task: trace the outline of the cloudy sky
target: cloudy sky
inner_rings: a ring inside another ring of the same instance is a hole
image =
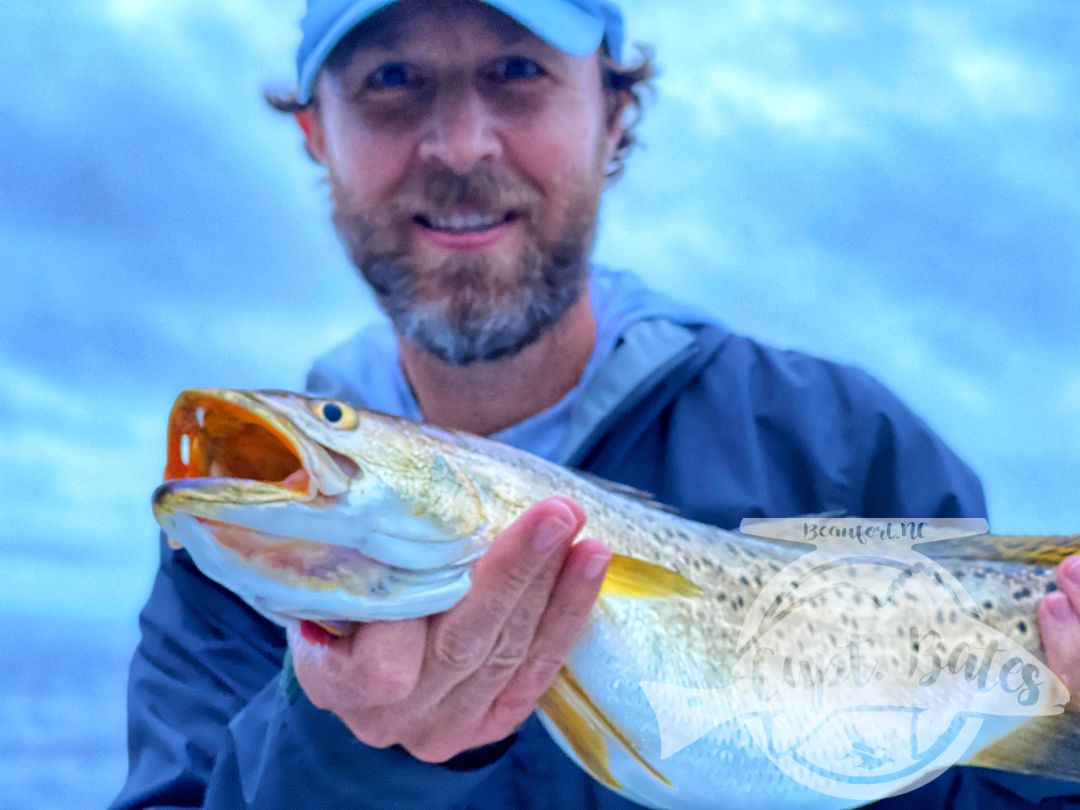
[[[302,0],[37,0],[7,4],[0,32],[0,279],[0,504],[0,636],[22,639],[1,705],[0,782],[13,807],[101,806],[123,778],[123,668],[155,565],[156,533],[148,502],[163,465],[166,416],[175,394],[189,386],[298,388],[310,358],[376,314],[340,253],[327,221],[326,194],[289,121],[270,114],[258,97],[264,85],[288,86]],[[708,306],[731,327],[770,342],[858,364],[891,385],[977,469],[989,490],[991,526],[1001,532],[1080,532],[1080,69],[1080,5],[1064,0],[981,0],[879,3],[830,0],[683,0],[677,3],[627,1],[630,39],[654,44],[662,71],[656,100],[641,126],[644,147],[605,200],[597,255],[608,263],[637,270],[655,285]]]
[[[1080,531],[1080,70],[1080,7],[1068,2],[979,2],[908,2],[881,4],[811,0],[654,3],[626,2],[630,39],[654,44],[663,76],[640,131],[645,145],[605,202],[598,254],[603,261],[637,270],[658,286],[707,304],[727,325],[768,341],[859,364],[891,385],[979,471],[988,487],[992,528],[1007,532]],[[268,113],[258,95],[267,82],[288,85],[299,0],[41,0],[9,5],[0,34],[0,92],[5,100],[0,167],[0,250],[4,283],[0,341],[0,482],[5,512],[0,531],[0,611],[131,620],[148,589],[155,560],[155,531],[147,500],[162,470],[166,413],[176,392],[190,386],[299,387],[309,359],[375,314],[343,258],[327,223],[325,191],[288,121]]]

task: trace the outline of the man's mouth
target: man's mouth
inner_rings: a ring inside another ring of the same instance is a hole
[[[499,244],[521,218],[520,212],[512,210],[500,213],[490,213],[474,211],[457,211],[449,213],[427,213],[414,215],[414,221],[424,241],[440,250],[453,252],[487,250]]]
[[[477,234],[511,222],[519,218],[519,214],[515,211],[509,211],[499,214],[473,212],[442,214],[419,214],[414,217],[415,222],[427,229],[448,234]]]

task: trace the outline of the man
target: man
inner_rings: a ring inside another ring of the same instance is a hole
[[[630,139],[623,117],[648,69],[623,66],[620,12],[602,0],[421,0],[383,1],[310,0],[298,60],[298,95],[278,105],[295,112],[309,152],[328,172],[338,234],[393,325],[371,328],[317,362],[308,382],[311,390],[496,438],[655,493],[690,517],[730,527],[746,516],[802,514],[836,509],[867,516],[981,516],[985,511],[979,483],[961,462],[888,392],[856,370],[765,347],[727,332],[698,313],[652,293],[631,277],[588,266],[598,202],[607,177],[618,170]],[[577,504],[559,497],[537,504],[506,530],[476,566],[473,588],[458,606],[438,617],[363,625],[351,639],[333,639],[306,622],[287,633],[301,691],[280,685],[286,634],[197,572],[186,553],[162,546],[162,564],[142,619],[143,639],[132,666],[130,694],[131,771],[116,807],[628,807],[633,805],[591,780],[556,748],[531,713],[581,631],[597,594],[609,554],[600,539],[573,541],[585,518]],[[1080,685],[1079,565],[1062,566],[1061,592],[1044,599],[1040,615],[1051,666]],[[966,806],[1019,791],[1033,797],[1069,786],[958,770],[895,803],[959,801]]]

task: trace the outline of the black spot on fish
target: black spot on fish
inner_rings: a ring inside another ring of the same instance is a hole
[[[988,600],[987,600],[982,603],[982,607],[986,610],[991,610],[993,607],[993,603]]]
[[[741,595],[736,597],[735,604],[736,608],[739,609],[743,608],[745,604],[744,598]]]
[[[1018,590],[1013,593],[1013,598],[1018,600],[1027,598],[1032,595],[1031,589],[1026,586]]]
[[[717,594],[716,598],[718,602],[724,602],[726,599],[726,594],[724,593],[721,593]]]
[[[1018,630],[1021,634],[1027,634],[1027,625],[1025,621],[1021,620],[1018,621],[1016,626]]]
[[[740,584],[744,586],[745,587],[749,587],[749,581],[745,575],[741,575],[739,579]]]
[[[1059,589],[1055,581],[1049,581],[1045,587],[1045,592],[1050,593]]]

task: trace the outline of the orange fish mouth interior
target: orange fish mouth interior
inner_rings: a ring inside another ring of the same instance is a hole
[[[278,427],[247,408],[225,400],[209,396],[182,395],[174,407],[170,419],[165,480],[211,477],[235,478],[278,484],[300,491],[308,492],[310,480],[294,442]]]

